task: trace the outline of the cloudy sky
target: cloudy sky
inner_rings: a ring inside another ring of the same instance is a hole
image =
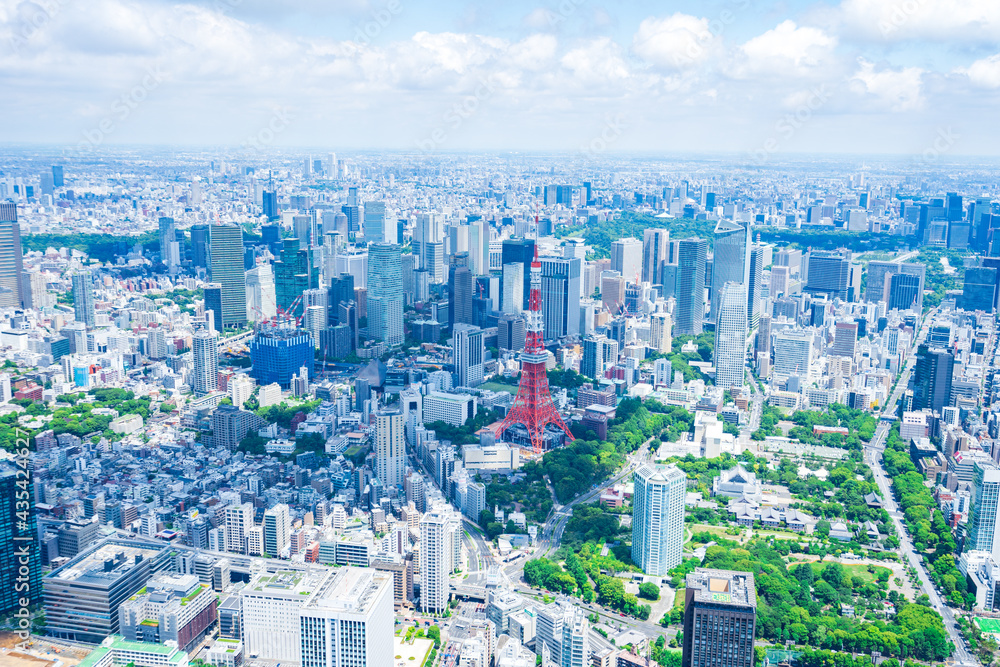
[[[828,152],[921,154],[936,144],[959,156],[1000,154],[1000,3],[996,0],[847,0],[822,2],[731,0],[637,2],[620,0],[503,1],[393,0],[0,0],[0,142],[305,146],[335,150],[373,148],[447,150],[484,149],[767,153]]]

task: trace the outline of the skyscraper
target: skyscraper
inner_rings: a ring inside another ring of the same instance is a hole
[[[698,568],[692,574],[687,574],[682,655],[682,667],[754,667],[754,640],[756,620],[757,592],[752,573]]]
[[[53,184],[55,188],[64,187],[65,182],[64,175],[64,166],[60,165],[52,165]]]
[[[89,328],[96,327],[96,322],[93,274],[88,270],[83,270],[73,275],[72,281],[73,289],[74,313],[77,321],[85,324]]]
[[[684,507],[686,491],[686,475],[674,465],[666,466],[644,464],[636,471],[634,477],[632,559],[646,574],[654,576],[666,576],[669,571],[681,563],[684,538]]]
[[[217,331],[221,329],[222,325],[222,285],[219,283],[205,283],[203,287],[205,319],[207,323],[211,323],[213,330]]]
[[[192,337],[193,367],[192,388],[196,395],[201,396],[218,390],[218,333],[202,329],[194,333]]]
[[[227,552],[242,554],[247,554],[247,539],[254,524],[254,512],[252,504],[248,502],[238,505],[229,505],[225,511],[225,547]]]
[[[998,505],[1000,505],[1000,470],[993,465],[977,461],[973,467],[972,494],[968,524],[968,536],[963,547],[964,551],[978,550],[991,553],[995,559],[1000,558],[1000,525],[997,521]]]
[[[904,273],[889,276],[888,297],[887,306],[889,310],[915,310],[920,300],[921,280],[920,276]]]
[[[175,220],[171,217],[160,217],[158,225],[160,261],[166,265],[170,265],[170,244],[176,240],[176,229]]]
[[[774,375],[776,379],[783,379],[793,376],[801,377],[807,383],[810,376],[811,360],[813,348],[813,335],[810,331],[792,330],[786,330],[777,334],[774,341]]]
[[[467,252],[461,252],[452,255],[448,275],[449,299],[448,303],[449,327],[454,328],[455,324],[459,323],[474,324],[473,302],[475,279],[468,266],[469,256]]]
[[[450,578],[453,568],[453,540],[458,538],[454,520],[447,511],[436,508],[424,514],[420,522],[420,531],[421,539],[419,556],[421,580],[421,607],[423,612],[436,615],[444,613],[447,608],[450,596]]]
[[[645,229],[643,237],[643,258],[642,281],[654,284],[662,284],[662,266],[666,261],[669,242],[669,231],[665,229]]]
[[[35,496],[32,480],[24,478],[24,472],[12,462],[0,462],[0,544],[6,545],[0,551],[0,611],[6,618],[26,605],[21,604],[22,599],[27,599],[31,605],[40,600],[42,594],[40,549],[36,525]]]
[[[714,352],[716,369],[716,385],[722,389],[741,388],[744,383],[748,321],[747,320],[747,285],[728,281],[719,292],[718,319],[716,323]]]
[[[698,335],[702,333],[705,297],[705,272],[707,249],[706,240],[699,238],[690,238],[679,241],[678,262],[678,273],[675,318],[675,335]]]
[[[191,235],[192,257],[192,263],[194,267],[208,268],[208,263],[210,239],[210,226],[203,224],[197,224],[190,228]]]
[[[749,329],[752,330],[758,326],[761,312],[761,295],[763,276],[764,246],[754,244],[751,248],[748,276],[747,289],[748,301],[747,312]]]
[[[22,305],[21,290],[22,258],[23,260],[20,237],[20,231],[15,203],[3,202],[0,206],[0,307],[18,307]]]
[[[513,315],[523,312],[523,305],[521,297],[524,291],[524,266],[519,263],[503,264],[502,273],[502,293],[501,312]]]
[[[641,279],[643,266],[643,242],[635,238],[624,238],[611,242],[611,269],[619,272],[627,281],[632,282]]]
[[[501,262],[506,274],[506,265],[516,263],[522,265],[523,269],[521,274],[522,278],[521,310],[527,310],[530,291],[530,283],[527,279],[530,275],[531,267],[535,254],[535,239],[512,238],[502,241]],[[505,274],[504,285],[502,291],[502,302],[506,303],[509,299],[506,293],[507,281]],[[510,296],[510,302],[516,302],[516,296]],[[504,311],[508,312],[520,312],[518,311]]]
[[[997,285],[997,269],[993,267],[971,267],[966,269],[963,284],[963,294],[959,306],[966,311],[973,311],[980,310],[991,314],[995,309]]]
[[[331,325],[338,324],[346,324],[340,320],[339,315],[339,306],[354,301],[355,297],[355,292],[354,277],[349,273],[342,273],[330,279],[330,286],[328,298],[329,314],[329,322]]]
[[[393,244],[397,243],[395,220],[390,220],[387,214],[385,202],[370,201],[365,203],[364,212],[364,233],[366,241],[370,243],[386,243]]]
[[[809,255],[807,284],[803,290],[804,292],[815,295],[827,295],[830,300],[837,298],[845,302],[848,297],[848,283],[850,267],[850,260],[838,252],[811,251]]]
[[[544,339],[551,340],[578,334],[580,329],[580,286],[582,262],[579,258],[563,258],[541,257],[541,287]]]
[[[298,238],[285,238],[283,242],[280,260],[274,262],[276,303],[279,308],[287,311],[298,298],[308,289],[317,286],[318,278],[318,267],[310,268],[309,250],[302,247]],[[305,304],[300,302],[290,315],[297,316],[303,315]]]
[[[284,389],[289,389],[293,375],[298,374],[301,368],[306,367],[312,373],[315,351],[311,335],[302,329],[282,328],[266,328],[261,330],[252,338],[249,346],[252,365],[250,374],[262,387],[276,382]]]
[[[212,225],[211,230],[211,269],[212,281],[222,284],[222,319],[215,324],[218,330],[228,327],[241,326],[247,322],[246,305],[246,291],[245,272],[243,266],[243,252],[242,229],[235,225]]]
[[[856,352],[858,333],[858,323],[853,321],[842,321],[836,323],[833,345],[830,350],[830,354],[834,356],[845,357],[849,358],[853,360]]]
[[[369,246],[369,261],[367,283],[368,332],[370,338],[382,341],[391,346],[400,345],[404,342],[403,321],[403,303],[401,265],[401,247],[394,244],[374,244]]]
[[[728,220],[719,220],[714,233],[711,308],[711,318],[714,323],[718,318],[720,293],[723,286],[729,282],[748,285],[750,278],[750,237],[748,229],[744,226]]]
[[[473,325],[459,323],[454,326],[452,339],[454,364],[456,380],[456,386],[467,387],[476,387],[483,383],[484,375],[484,365],[485,351],[483,330]]]
[[[930,348],[927,344],[923,344],[918,347],[916,364],[913,375],[913,409],[918,411],[924,409],[930,409],[936,412],[940,413],[943,407],[950,404],[955,359],[952,353],[942,348]]]
[[[263,518],[263,552],[273,557],[280,557],[284,549],[289,547],[291,524],[288,504],[278,504],[265,511]]]
[[[402,412],[398,410],[386,410],[376,413],[375,466],[375,474],[386,488],[402,486],[404,481],[405,459],[404,422]]]

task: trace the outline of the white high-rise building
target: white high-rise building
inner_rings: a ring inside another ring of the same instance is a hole
[[[672,349],[672,319],[668,313],[660,312],[650,314],[650,339],[651,347],[661,353],[670,353]]]
[[[306,307],[303,322],[303,327],[311,336],[315,350],[320,347],[321,334],[327,323],[327,313],[325,307],[316,305]]]
[[[272,318],[276,315],[276,299],[274,277],[272,265],[268,263],[258,266],[246,272],[247,317],[253,321],[259,321]]]
[[[813,334],[807,331],[786,330],[776,334],[774,342],[774,361],[773,374],[776,379],[786,379],[792,376],[797,376],[803,379],[802,385],[808,384],[810,375],[810,365],[813,349]]]
[[[560,667],[587,667],[590,663],[589,622],[581,609],[575,608],[564,618],[562,629],[562,638],[560,650]]]
[[[462,323],[456,323],[453,328],[453,356],[457,386],[464,387],[478,387],[484,381],[484,363],[485,351],[483,330],[476,326]]]
[[[266,660],[299,664],[303,667],[387,665],[392,663],[393,606],[393,582],[391,577],[369,568],[347,567],[335,569],[317,566],[304,570],[285,570],[269,568],[255,575],[240,592],[243,625],[242,632],[245,653]]]
[[[665,359],[661,358],[654,361],[654,368],[653,373],[654,387],[670,386],[673,374],[673,367],[670,359]]]
[[[386,488],[399,486],[403,486],[405,469],[405,448],[404,419],[401,411],[393,410],[391,411],[381,411],[376,414],[376,454],[375,469],[376,475]]]
[[[635,238],[623,238],[612,242],[611,247],[611,269],[618,272],[629,282],[636,282],[637,279],[641,279],[643,264],[643,242]]]
[[[254,526],[250,528],[247,539],[247,554],[253,556],[264,556],[264,538],[262,526]]]
[[[366,568],[347,567],[334,570],[315,595],[306,596],[308,601],[299,611],[301,667],[328,667],[333,665],[345,667],[392,665],[394,621],[392,576]]]
[[[715,385],[723,389],[739,388],[743,386],[745,374],[748,321],[747,314],[748,306],[747,285],[728,281],[721,289],[719,293],[718,315],[714,351],[716,371]]]
[[[1000,469],[978,461],[973,464],[973,496],[971,501],[967,532],[968,535],[964,549],[983,551],[990,553],[995,560],[1000,557],[1000,523],[997,516],[1000,503]]]
[[[244,503],[240,505],[231,505],[226,508],[225,515],[225,548],[227,552],[243,554],[247,554],[249,531],[254,525],[254,513],[253,506],[249,503]]]
[[[201,329],[192,336],[193,363],[193,375],[191,385],[196,395],[201,396],[218,390],[218,336],[217,332]]]
[[[448,512],[440,508],[435,508],[424,514],[420,523],[421,538],[420,544],[421,608],[425,613],[440,614],[447,609],[450,593],[450,576],[454,567],[453,563],[454,549],[452,541],[455,536],[452,526],[453,521]]]
[[[255,387],[255,381],[247,375],[243,374],[237,374],[228,381],[228,392],[234,406],[241,407],[251,396]]]
[[[666,576],[669,571],[681,563],[684,538],[684,510],[686,491],[686,474],[675,466],[643,465],[634,474],[632,560],[647,574],[655,576]]]
[[[147,356],[151,359],[164,359],[167,355],[166,338],[162,327],[155,327],[148,330],[147,335]]]
[[[510,263],[503,266],[502,276],[503,282],[501,312],[508,314],[514,314],[521,313],[523,309],[524,277],[524,266],[520,263]]]
[[[291,522],[288,504],[278,504],[265,511],[262,524],[263,534],[263,553],[275,558],[281,557],[284,551],[289,548],[290,540]]]

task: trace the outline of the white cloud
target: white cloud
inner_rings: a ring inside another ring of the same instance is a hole
[[[804,26],[800,27],[790,20],[786,20],[774,28],[748,41],[740,47],[739,55],[731,73],[742,78],[757,74],[763,75],[807,77],[827,72],[835,63],[834,49],[837,45],[837,39],[818,28]]]
[[[562,56],[561,65],[572,72],[577,83],[589,86],[614,85],[623,83],[630,78],[631,73],[622,55],[620,47],[608,38],[599,38],[572,50]]]
[[[936,42],[959,40],[991,41],[1000,38],[1000,4],[995,0],[844,0],[834,13],[833,18],[842,23],[848,34],[867,39],[894,41],[910,39],[928,40]]]
[[[721,50],[721,37],[710,30],[708,19],[675,12],[672,16],[662,18],[650,17],[642,21],[632,40],[632,51],[641,58],[659,67],[676,70],[686,69],[700,64]]]
[[[873,96],[878,100],[881,106],[895,112],[911,111],[921,108],[924,101],[921,93],[922,79],[925,71],[917,67],[912,67],[895,70],[888,68],[876,71],[874,63],[859,58],[860,68],[851,79],[851,83],[856,92]]]
[[[971,82],[975,85],[984,88],[996,88],[1000,87],[1000,54],[996,54],[976,61],[967,69],[963,68],[956,70],[957,73],[966,75]]]

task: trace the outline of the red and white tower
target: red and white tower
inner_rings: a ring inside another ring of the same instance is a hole
[[[531,264],[529,306],[527,314],[525,346],[520,358],[521,364],[521,377],[518,392],[512,407],[495,433],[499,439],[507,429],[516,424],[522,424],[527,428],[534,452],[541,453],[544,448],[544,437],[546,425],[552,424],[562,430],[568,437],[573,438],[554,405],[550,394],[545,365],[547,354],[543,342],[543,327],[541,307],[541,267],[536,244],[534,260]]]

